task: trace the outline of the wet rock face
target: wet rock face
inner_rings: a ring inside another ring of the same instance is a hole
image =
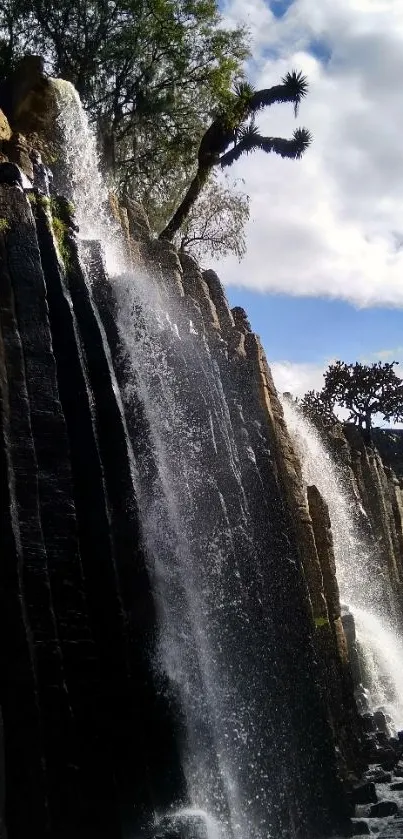
[[[168,683],[156,675],[153,663],[157,629],[155,604],[142,544],[133,471],[133,456],[150,457],[142,442],[147,436],[139,406],[135,424],[129,419],[117,385],[124,385],[121,346],[116,327],[113,287],[105,276],[98,244],[88,244],[86,258],[96,295],[95,305],[79,256],[67,203],[52,201],[53,212],[59,212],[56,240],[49,201],[38,195],[30,204],[19,186],[0,184],[0,214],[8,223],[0,233],[0,471],[2,498],[0,593],[1,705],[4,721],[4,748],[7,786],[6,821],[10,839],[23,839],[29,832],[54,839],[118,837],[141,830],[159,813],[187,801],[180,754],[184,733],[181,709]],[[287,773],[287,800],[297,801],[293,817],[273,778],[273,809],[279,825],[286,819],[298,818],[306,835],[330,831],[332,824],[345,825],[346,812],[336,773],[334,742],[315,658],[317,651],[311,607],[327,609],[320,582],[318,556],[313,553],[315,588],[307,589],[292,518],[299,506],[291,506],[289,476],[296,469],[260,345],[239,316],[237,327],[214,276],[202,276],[193,261],[180,265],[172,246],[159,243],[147,251],[150,266],[162,265],[164,290],[176,296],[186,321],[190,296],[200,313],[201,334],[194,342],[201,368],[190,376],[185,355],[169,355],[189,400],[184,399],[189,423],[197,421],[208,429],[208,407],[204,399],[203,369],[211,369],[215,384],[225,395],[233,446],[237,445],[242,491],[227,460],[227,442],[216,413],[205,470],[213,454],[218,467],[200,500],[201,509],[222,509],[222,526],[231,527],[245,591],[270,603],[270,621],[261,601],[261,618],[250,628],[272,679],[282,686],[282,708],[271,702],[270,685],[258,684],[265,721],[270,707],[270,727],[260,725],[265,760],[277,752],[275,731],[284,729],[284,710],[293,740],[292,760],[281,770]],[[253,557],[238,525],[246,497],[255,547]],[[233,353],[231,331],[244,335],[244,354]],[[239,633],[239,650],[248,648],[245,632]],[[311,527],[305,501],[305,527]],[[252,560],[259,573],[250,577]]]
[[[344,449],[344,459],[346,466],[346,479],[351,482],[352,498],[358,497],[365,514],[361,519],[360,525],[368,541],[371,545],[372,573],[384,579],[384,600],[389,602],[390,612],[398,623],[403,624],[403,513],[402,492],[395,474],[389,464],[394,463],[399,469],[399,435],[386,432],[384,439],[382,430],[374,430],[373,441],[381,445],[385,462],[374,444],[367,445],[359,428],[347,424],[343,430],[347,445]]]
[[[140,542],[129,443],[104,333],[71,240],[68,273],[62,271],[46,204],[31,205],[18,187],[0,184],[0,216],[8,221],[0,233],[0,407],[1,549],[0,592],[1,666],[0,699],[4,722],[4,752],[6,771],[6,822],[10,838],[29,834],[57,837],[121,836],[121,830],[138,830],[159,799],[161,807],[181,797],[183,782],[177,758],[177,725],[172,722],[169,694],[156,687],[151,663],[155,636],[155,611]]]
[[[381,801],[371,806],[369,815],[373,818],[381,818],[398,814],[398,806],[396,802],[392,801]]]
[[[144,551],[134,476],[136,458],[153,470],[150,435],[139,394],[126,395],[127,371],[117,326],[114,290],[106,275],[98,242],[78,247],[69,203],[46,194],[30,142],[37,136],[41,152],[48,149],[49,120],[54,119],[54,94],[39,59],[32,56],[0,90],[0,104],[12,127],[0,116],[0,187],[0,480],[1,484],[0,645],[0,706],[3,713],[7,800],[0,786],[0,838],[3,805],[10,839],[23,839],[30,834],[57,839],[116,839],[148,830],[154,815],[187,803],[181,755],[184,737],[183,709],[167,679],[154,667],[158,621],[150,572]],[[250,650],[266,667],[244,689],[251,707],[258,689],[261,700],[258,722],[263,767],[277,761],[281,769],[272,780],[273,823],[278,830],[298,824],[302,836],[322,835],[345,827],[347,810],[337,775],[335,746],[338,741],[347,765],[355,760],[341,742],[354,742],[354,719],[342,670],[343,637],[328,522],[321,531],[322,506],[313,491],[309,508],[303,491],[300,466],[292,448],[265,356],[242,308],[230,310],[218,277],[166,242],[153,240],[142,207],[130,200],[111,209],[124,228],[126,251],[133,264],[139,258],[160,285],[162,296],[177,301],[179,327],[193,328],[192,363],[167,340],[165,356],[181,387],[184,414],[189,428],[201,427],[205,446],[199,457],[206,479],[195,505],[205,524],[203,540],[231,531],[230,562],[239,564],[241,597],[256,604],[248,633],[229,622],[241,656]],[[193,818],[160,823],[165,836],[205,837],[205,822]],[[26,198],[22,173],[34,182],[35,191]],[[291,741],[285,760],[279,735]],[[333,696],[325,684],[329,675]],[[206,381],[213,388],[206,398]],[[247,517],[249,532],[241,530]]]

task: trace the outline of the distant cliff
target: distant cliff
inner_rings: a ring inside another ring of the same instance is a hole
[[[371,444],[366,443],[360,430],[356,426],[347,424],[329,436],[329,444],[338,461],[344,466],[346,479],[350,487],[352,502],[356,507],[356,514],[363,532],[371,545],[371,552],[373,559],[373,573],[384,577],[386,589],[389,593],[391,614],[395,615],[398,623],[403,624],[403,498],[400,477],[403,460],[403,438],[398,431],[378,429],[374,429]]]
[[[373,439],[385,465],[393,469],[401,484],[403,481],[403,429],[393,429],[375,428],[372,433]]]

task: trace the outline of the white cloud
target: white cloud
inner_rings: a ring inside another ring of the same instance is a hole
[[[276,388],[279,393],[289,392],[296,397],[302,397],[310,389],[319,390],[323,387],[323,374],[327,364],[322,365],[305,363],[295,363],[287,361],[272,362],[270,366]]]
[[[258,125],[265,131],[289,137],[296,125],[306,125],[314,134],[314,143],[301,161],[290,161],[258,152],[240,161],[233,169],[234,176],[242,176],[252,200],[248,239],[248,255],[240,265],[232,258],[220,263],[219,272],[225,283],[258,289],[308,295],[325,295],[346,299],[360,306],[375,304],[403,306],[403,102],[400,81],[403,76],[403,3],[399,0],[296,0],[282,19],[275,19],[263,0],[229,0],[226,12],[229,21],[244,20],[251,23],[254,42],[254,61],[251,68],[256,86],[268,86],[277,82],[288,68],[302,69],[309,77],[310,89],[296,124],[290,106],[276,106],[260,116]],[[320,42],[331,55],[330,61],[322,64],[309,50]]]
[[[401,378],[403,378],[403,346],[399,346],[389,349],[381,349],[361,357],[359,361],[365,364],[371,364],[378,361],[390,363],[393,361],[397,361],[400,366],[395,368],[396,374]]]

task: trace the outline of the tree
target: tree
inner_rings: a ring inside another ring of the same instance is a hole
[[[151,211],[166,204],[169,209],[161,222],[164,226],[178,200],[178,185],[182,191],[189,181],[200,140],[208,124],[212,111],[223,106],[233,85],[242,75],[242,63],[248,53],[246,33],[242,27],[225,29],[215,0],[57,0],[3,0],[0,7],[0,61],[4,53],[3,65],[9,68],[27,50],[45,55],[49,73],[61,76],[75,85],[98,132],[103,159],[120,191],[129,191]]]
[[[267,153],[274,152],[282,157],[299,159],[311,143],[311,134],[304,128],[297,129],[291,139],[261,136],[255,124],[255,116],[259,111],[276,103],[290,102],[294,104],[294,111],[296,116],[301,100],[306,96],[308,89],[307,79],[299,72],[292,71],[283,78],[281,84],[269,88],[256,91],[247,83],[238,83],[235,93],[229,98],[225,107],[221,109],[201,139],[198,152],[198,169],[180,205],[169,222],[161,233],[160,238],[172,240],[182,225],[207,182],[214,167],[219,166],[223,169],[231,165],[243,155],[259,148]]]
[[[218,182],[215,176],[191,209],[175,240],[178,244],[181,251],[187,252],[199,259],[206,255],[214,258],[223,257],[230,253],[235,254],[240,261],[245,254],[246,250],[244,227],[249,217],[249,197],[245,194],[224,183]]]
[[[321,391],[309,390],[302,399],[298,401],[298,408],[303,414],[308,419],[315,425],[318,430],[325,431],[332,429],[338,423],[338,419],[334,412],[334,401],[327,396]]]
[[[399,363],[394,361],[390,363],[377,362],[371,365],[366,365],[358,363],[350,364],[337,360],[325,373],[325,384],[322,392],[323,398],[349,410],[350,414],[349,419],[365,429],[369,436],[374,415],[379,414],[387,421],[403,421],[403,381],[395,374],[394,367]]]

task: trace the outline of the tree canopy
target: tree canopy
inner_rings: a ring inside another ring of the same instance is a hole
[[[371,366],[357,362],[352,365],[339,360],[329,366],[324,375],[324,386],[322,391],[309,391],[299,404],[305,415],[323,428],[329,427],[337,421],[334,411],[336,407],[348,409],[350,413],[348,419],[358,425],[370,434],[374,417],[378,414],[386,421],[403,422],[403,382],[393,369],[399,364],[395,360],[390,363],[375,362]]]
[[[214,167],[227,168],[243,155],[257,149],[292,158],[300,158],[312,139],[306,129],[297,129],[289,139],[261,135],[255,124],[255,117],[262,109],[277,103],[292,103],[296,112],[307,91],[307,80],[295,70],[271,88],[256,91],[244,80],[243,65],[249,53],[247,31],[243,26],[224,27],[217,0],[42,0],[4,0],[0,5],[0,72],[6,76],[20,57],[28,52],[44,55],[49,73],[73,82],[97,131],[103,161],[118,192],[141,202],[150,218],[152,229],[164,238],[173,239],[185,223],[193,205],[209,182]],[[247,218],[246,203],[237,196],[220,190],[224,228],[240,231]],[[244,238],[237,234],[224,236],[226,253],[232,248],[238,257],[244,252]],[[215,240],[216,253],[224,253],[216,235],[199,239],[199,248],[211,253],[211,242]],[[200,201],[199,213],[208,213],[207,201]]]
[[[194,205],[175,238],[180,249],[200,259],[207,255],[216,259],[232,253],[241,261],[246,251],[246,245],[244,227],[246,222],[249,218],[249,196],[238,189],[236,184],[221,182],[214,176]]]
[[[216,0],[57,0],[4,0],[0,7],[0,68],[5,75],[25,52],[36,52],[46,57],[48,72],[74,83],[97,130],[103,156],[118,188],[141,200],[152,216],[154,208],[159,210],[159,221],[162,227],[171,214],[177,195],[189,181],[200,141],[213,111],[223,106],[234,83],[242,77],[242,64],[248,53],[247,36],[244,27],[224,28]],[[168,215],[164,218],[161,209],[164,204]]]
[[[331,429],[338,423],[338,419],[334,411],[335,404],[333,399],[331,399],[322,391],[309,390],[302,399],[298,401],[298,407],[307,418],[321,431],[327,431]]]
[[[369,432],[372,426],[373,418],[376,414],[380,414],[385,421],[403,421],[403,381],[395,372],[394,368],[399,362],[383,363],[379,361],[370,365],[358,363],[350,364],[337,360],[334,365],[330,365],[324,376],[325,382],[323,390],[324,396],[341,407],[347,408],[350,412],[349,419],[363,427]]]

